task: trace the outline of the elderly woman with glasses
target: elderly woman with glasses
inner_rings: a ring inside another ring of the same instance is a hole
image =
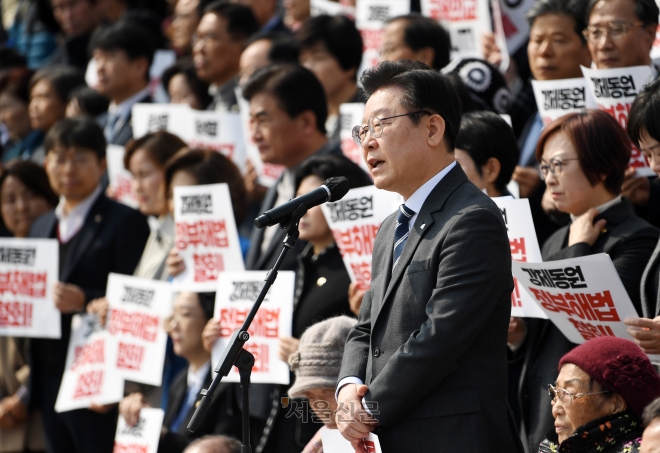
[[[624,339],[611,337],[600,337],[584,343],[563,356],[559,362],[559,374],[554,384],[548,384],[548,390],[552,407],[552,415],[555,419],[554,426],[540,446],[539,453],[558,453],[562,452],[581,453],[639,453],[643,429],[641,420],[645,407],[660,395],[660,378],[647,357],[633,342]]]
[[[629,160],[632,144],[622,127],[607,113],[595,109],[563,116],[547,126],[540,137],[535,154],[540,163],[540,170],[557,209],[570,215],[573,222],[553,233],[542,247],[543,261],[552,261],[603,253],[609,255],[633,304],[640,314],[640,282],[642,273],[658,240],[660,231],[635,215],[631,203],[620,196],[620,189]],[[548,320],[515,318],[515,329],[510,329],[509,338],[512,362],[525,364],[518,384],[520,411],[524,416],[526,436],[537,445],[553,423],[548,410],[549,397],[540,390],[556,377],[555,365],[561,357],[575,346]]]

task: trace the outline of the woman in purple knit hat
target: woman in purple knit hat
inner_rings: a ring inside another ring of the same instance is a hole
[[[600,337],[584,343],[563,356],[559,363],[559,374],[555,383],[547,385],[552,401],[552,414],[555,420],[555,429],[550,432],[540,446],[539,453],[639,453],[643,428],[641,419],[644,408],[660,395],[660,378],[648,358],[637,345],[625,339],[610,337]]]

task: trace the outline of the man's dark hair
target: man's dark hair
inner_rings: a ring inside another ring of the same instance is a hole
[[[123,162],[126,169],[130,168],[130,161],[134,154],[139,150],[145,151],[149,159],[163,170],[168,161],[181,150],[186,147],[186,143],[177,136],[164,130],[160,130],[155,132],[151,132],[137,139],[132,139],[126,144]]]
[[[327,154],[325,155],[313,156],[307,159],[299,166],[294,175],[294,186],[297,191],[303,179],[309,176],[317,176],[323,181],[332,177],[343,176],[347,178],[351,189],[366,186],[374,184],[369,176],[355,163],[343,155],[333,155]]]
[[[268,93],[275,97],[279,107],[287,113],[290,118],[295,118],[303,112],[312,111],[316,117],[316,127],[319,132],[326,134],[325,123],[328,115],[326,97],[322,86],[314,74],[309,70],[297,64],[282,64],[269,66],[258,70],[250,77],[243,88],[243,95],[248,101],[254,96],[260,93]]]
[[[196,10],[198,14],[199,18],[201,18],[204,14],[207,7],[216,0],[199,0]]]
[[[198,447],[203,453],[207,453],[226,450],[229,453],[241,453],[242,449],[242,443],[236,439],[225,435],[208,435],[194,441],[188,445],[185,451]]]
[[[634,12],[638,19],[645,24],[643,25],[658,24],[658,17],[660,13],[660,10],[654,0],[635,0]],[[588,24],[592,10],[600,0],[589,0],[586,10],[585,19]]]
[[[45,80],[50,83],[63,104],[67,104],[72,91],[77,88],[87,86],[84,77],[83,73],[73,66],[61,65],[43,68],[36,72],[30,81],[30,92],[38,82]]]
[[[47,153],[53,151],[56,147],[69,148],[74,147],[81,148],[85,148],[95,152],[99,160],[105,158],[106,152],[106,142],[103,131],[94,120],[86,117],[80,117],[78,118],[67,118],[60,120],[51,127],[44,140],[44,145]]]
[[[463,115],[456,143],[456,147],[466,152],[474,161],[477,172],[481,175],[483,167],[490,158],[496,158],[500,163],[500,171],[494,185],[498,191],[504,192],[510,180],[519,158],[519,149],[516,138],[511,127],[497,113],[486,111],[475,111]]]
[[[355,69],[355,80],[362,60],[363,40],[355,25],[354,21],[343,15],[332,16],[328,15],[321,15],[306,19],[297,33],[296,37],[302,49],[309,49],[321,43],[327,50],[339,63],[343,70]]]
[[[639,148],[641,139],[644,132],[654,139],[660,142],[660,79],[656,79],[644,87],[638,94],[633,103],[628,117],[627,130],[632,142]]]
[[[532,27],[537,18],[549,14],[553,14],[567,16],[573,19],[574,23],[574,30],[584,44],[586,44],[586,40],[581,32],[587,27],[584,14],[587,2],[586,0],[537,0],[528,11],[525,16],[530,27]]]
[[[148,64],[145,73],[145,78],[149,80],[149,69],[152,63],[156,47],[151,34],[133,22],[127,21],[120,21],[113,24],[104,26],[97,29],[92,36],[89,47],[90,54],[96,49],[104,51],[113,51],[120,50],[126,53],[128,59],[132,61],[139,58],[145,58]]]
[[[435,54],[433,64],[433,69],[441,69],[448,64],[450,60],[451,40],[450,36],[447,30],[441,25],[437,21],[419,14],[413,13],[413,14],[398,16],[391,19],[386,23],[391,23],[398,20],[406,20],[406,25],[404,31],[404,41],[407,46],[416,51],[428,47],[433,49]]]
[[[23,185],[37,196],[42,198],[47,201],[50,206],[54,208],[58,204],[59,198],[55,193],[51,187],[46,172],[42,166],[31,161],[19,160],[15,159],[6,164],[0,177],[0,190],[4,182],[10,176],[18,179]]]
[[[109,100],[100,94],[94,89],[86,86],[82,86],[73,90],[70,94],[68,100],[71,101],[75,99],[82,114],[84,114],[95,117],[105,112],[107,112],[109,104]]]
[[[385,61],[372,68],[366,70],[360,79],[367,99],[379,89],[387,87],[398,87],[402,89],[405,95],[398,101],[406,111],[426,110],[440,115],[445,120],[445,139],[448,151],[453,153],[461,121],[461,102],[458,95],[449,80],[443,75],[420,62],[407,60]],[[418,126],[422,113],[410,115],[412,123]]]
[[[25,57],[23,56],[14,49],[0,46],[0,70],[6,70],[16,68],[21,68],[26,67],[27,63]]]
[[[180,59],[164,71],[161,77],[161,83],[166,92],[170,92],[168,90],[169,84],[173,77],[179,74],[183,75],[188,85],[199,101],[202,108],[206,109],[213,99],[209,92],[209,84],[201,80],[197,75],[193,62],[189,57]]]
[[[263,40],[271,42],[271,47],[268,53],[268,59],[271,64],[292,63],[297,63],[299,60],[300,47],[297,41],[288,34],[282,32],[271,31],[267,32],[260,32],[253,35],[247,40],[245,46],[247,47],[256,42]]]
[[[249,7],[239,4],[230,3],[222,0],[210,3],[204,10],[204,14],[212,13],[224,18],[227,22],[227,31],[234,40],[247,40],[253,34],[259,31],[259,25],[252,11]]]
[[[657,398],[647,406],[644,410],[642,419],[644,426],[649,426],[655,419],[660,418],[660,398]]]
[[[30,99],[30,80],[34,73],[30,70],[26,68],[15,68],[0,74],[0,95],[6,93],[20,100],[26,104],[28,104]]]

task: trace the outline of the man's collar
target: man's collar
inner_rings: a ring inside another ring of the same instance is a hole
[[[417,213],[419,213],[424,203],[435,186],[456,166],[456,162],[453,161],[420,187],[405,201],[405,205]]]
[[[122,118],[127,118],[130,114],[133,105],[144,98],[146,98],[150,93],[148,84],[145,88],[139,91],[130,97],[118,104],[111,102],[108,109],[109,113],[118,115]]]
[[[60,200],[55,210],[55,214],[59,221],[60,220],[65,219],[79,213],[84,213],[83,217],[85,218],[91,207],[100,195],[102,191],[101,185],[99,184],[94,191],[75,206],[67,213],[64,213],[64,206],[67,200],[61,195]]]

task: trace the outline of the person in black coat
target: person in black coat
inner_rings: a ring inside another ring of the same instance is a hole
[[[634,306],[640,311],[640,280],[644,268],[660,235],[660,231],[642,219],[635,216],[631,203],[620,196],[620,188],[630,156],[631,142],[616,120],[604,112],[596,110],[588,110],[581,113],[569,114],[548,125],[541,136],[536,152],[541,171],[558,209],[571,215],[573,223],[556,231],[543,245],[542,254],[544,262],[604,253],[609,255]],[[547,383],[554,382],[557,375],[556,365],[561,357],[575,346],[549,320],[516,318],[516,329],[508,335],[512,361],[523,361],[522,375],[518,386],[523,425],[530,451],[536,451],[553,424],[550,408],[550,399],[546,390]]]
[[[90,301],[105,294],[109,272],[131,275],[140,258],[149,233],[149,228],[145,218],[139,212],[108,199],[103,193],[99,184],[106,169],[105,153],[106,143],[101,129],[90,119],[63,119],[52,127],[45,139],[47,154],[45,167],[52,187],[61,197],[57,208],[37,218],[31,226],[29,237],[59,239],[59,281],[53,290],[53,302],[61,313],[61,339],[34,339],[30,348],[31,375],[30,388],[32,396],[31,407],[42,409],[48,453],[112,452],[117,416],[117,409],[97,408],[98,412],[85,409],[59,413],[54,412],[54,406],[65,366],[71,328],[72,315],[83,311]]]

